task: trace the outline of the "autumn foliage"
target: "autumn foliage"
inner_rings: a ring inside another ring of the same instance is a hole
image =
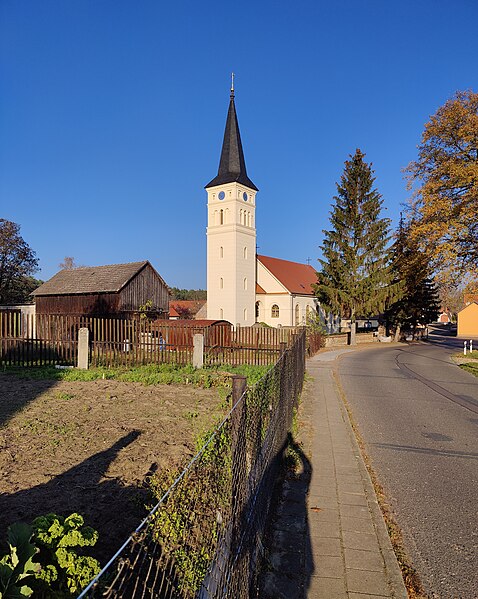
[[[429,253],[435,269],[442,272],[476,272],[478,263],[478,94],[470,90],[457,93],[441,107],[426,124],[419,149],[418,159],[407,167],[410,188],[416,189],[408,207],[412,234]]]

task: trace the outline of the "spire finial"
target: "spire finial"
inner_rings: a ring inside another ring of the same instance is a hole
[[[231,99],[234,98],[234,72],[232,72],[231,77]]]

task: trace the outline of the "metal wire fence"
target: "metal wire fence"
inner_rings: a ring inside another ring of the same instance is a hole
[[[306,337],[303,330],[265,376],[254,387],[247,387],[245,377],[234,377],[230,412],[205,441],[201,449],[182,473],[167,472],[151,479],[150,483],[158,502],[146,518],[105,567],[79,597],[187,599],[246,598],[255,597],[265,525],[273,490],[303,383],[305,368]]]

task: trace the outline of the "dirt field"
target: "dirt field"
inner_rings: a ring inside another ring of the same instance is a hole
[[[167,466],[178,465],[194,454],[194,440],[197,434],[206,430],[224,409],[218,390],[166,385],[146,386],[136,383],[103,380],[87,382],[59,382],[39,380],[23,380],[0,374],[0,545],[3,549],[7,525],[19,520],[30,521],[38,515],[53,512],[64,515],[76,512],[84,515],[86,522],[101,533],[95,554],[103,563],[114,553],[145,516],[146,491],[143,482],[148,473]]]

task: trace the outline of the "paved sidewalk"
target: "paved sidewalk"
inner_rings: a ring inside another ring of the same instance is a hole
[[[308,380],[302,396],[302,439],[304,447],[303,472],[297,481],[286,481],[273,527],[274,548],[270,556],[271,571],[267,575],[261,597],[269,599],[406,599],[407,595],[398,566],[367,470],[364,464],[334,378],[334,361],[340,354],[350,350],[336,350],[318,354],[307,362]]]

